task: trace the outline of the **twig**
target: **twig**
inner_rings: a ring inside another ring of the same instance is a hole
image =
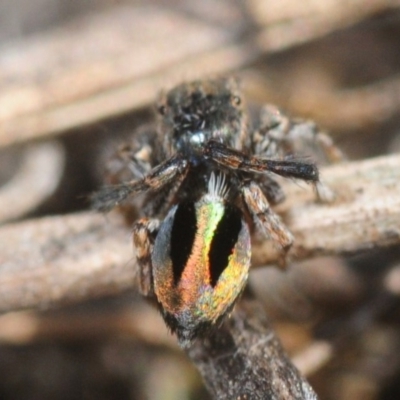
[[[121,114],[152,102],[161,88],[179,81],[192,79],[206,74],[219,73],[236,68],[254,59],[254,49],[243,44],[235,45],[235,34],[203,22],[187,18],[183,14],[152,6],[121,6],[104,13],[97,14],[71,22],[63,27],[45,34],[39,35],[19,44],[3,48],[0,54],[0,146],[7,145],[40,137]]]
[[[395,116],[400,108],[400,75],[395,73],[388,77],[377,79],[371,83],[348,88],[340,87],[329,75],[328,71],[323,70],[318,64],[297,72],[296,79],[292,79],[290,89],[293,93],[290,97],[286,90],[277,91],[277,82],[271,82],[264,72],[260,72],[253,68],[244,69],[240,75],[245,83],[244,88],[248,97],[262,104],[271,102],[291,111],[291,115],[306,115],[317,122],[335,135],[345,131],[346,135],[356,133],[360,134],[360,130],[367,127],[369,132],[381,135],[381,129],[370,129]],[[320,80],[317,89],[310,87],[308,79],[315,79],[318,75]]]
[[[145,300],[135,302],[134,296],[130,296],[128,302],[115,308],[107,309],[100,307],[81,313],[68,312],[68,308],[54,313],[39,313],[28,311],[11,312],[0,316],[0,344],[25,345],[36,342],[42,342],[47,339],[52,341],[63,340],[86,340],[103,338],[118,335],[130,336],[149,344],[174,348],[178,348],[175,338],[168,334],[166,326],[155,310]],[[119,300],[123,302],[120,295]]]
[[[49,217],[5,226],[0,229],[0,279],[2,287],[0,294],[0,311],[7,311],[30,307],[44,308],[64,303],[107,294],[118,293],[134,286],[135,269],[129,231],[119,219],[112,218],[113,224],[102,216],[91,213],[85,213],[59,217]]]
[[[267,14],[266,27],[260,32],[240,40],[235,29],[226,29],[237,25],[236,19],[225,25],[225,29],[203,21],[195,21],[178,12],[154,7],[129,6],[117,7],[111,11],[74,21],[60,28],[19,43],[2,47],[0,55],[0,147],[57,133],[124,113],[152,102],[160,89],[178,82],[210,74],[228,73],[251,63],[264,54],[293,47],[355,23],[377,12],[398,7],[398,1],[391,4],[382,0],[371,0],[365,7],[353,2],[332,3],[332,10],[313,3],[298,8],[293,1],[287,8],[278,3],[276,7],[270,7],[269,1],[263,19]],[[253,14],[262,15],[257,7],[264,5],[260,0]],[[112,38],[113,46],[103,38]],[[143,32],[152,32],[147,38]]]
[[[222,326],[205,339],[198,339],[187,352],[199,370],[209,390],[215,399],[223,400],[228,399],[259,399],[294,400],[317,399],[316,394],[288,359],[264,315],[262,308],[255,303],[243,300],[230,318]]]
[[[65,161],[65,155],[62,146],[55,141],[53,142],[41,143],[30,146],[24,149],[19,167],[14,176],[4,185],[0,187],[0,223],[20,217],[42,203],[47,198],[54,192],[61,180],[63,170]]]
[[[285,190],[288,199],[280,209],[284,214],[285,220],[296,238],[292,252],[293,258],[300,259],[316,255],[339,254],[347,254],[362,250],[368,250],[376,247],[393,245],[400,242],[400,154],[332,166],[321,169],[322,180],[334,191],[337,200],[332,204],[315,204],[315,195],[311,190],[307,191],[299,185],[285,183]],[[260,252],[267,247],[264,245],[254,250],[253,264],[259,265],[276,261],[277,254]]]

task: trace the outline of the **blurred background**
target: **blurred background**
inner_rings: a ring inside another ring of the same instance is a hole
[[[218,74],[233,74],[240,78],[249,103],[274,103],[292,115],[313,119],[330,134],[351,161],[400,152],[400,2],[383,0],[190,0],[139,1],[131,0],[64,1],[58,0],[0,0],[0,233],[12,232],[17,239],[27,235],[25,220],[34,234],[27,245],[34,247],[40,240],[41,225],[47,216],[58,216],[62,222],[75,213],[89,209],[87,196],[103,183],[102,167],[116,146],[153,118],[152,103],[161,89],[189,79]],[[197,372],[170,336],[157,312],[126,285],[118,296],[105,292],[91,293],[78,303],[74,297],[62,304],[40,299],[38,309],[8,312],[0,316],[0,400],[92,399],[103,400],[146,399],[156,400],[210,399]],[[304,261],[283,272],[268,267],[252,271],[250,285],[266,309],[285,348],[322,399],[385,400],[400,399],[400,246],[391,246],[345,257],[327,257]],[[13,265],[28,263],[27,258],[8,260],[0,242],[0,282],[2,289],[16,284],[7,274]],[[0,295],[0,309],[6,311],[37,303],[27,296],[16,308]],[[130,260],[129,228],[125,228],[124,263]],[[55,240],[48,252],[61,258],[63,245]]]

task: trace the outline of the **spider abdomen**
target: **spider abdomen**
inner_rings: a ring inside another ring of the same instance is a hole
[[[207,194],[195,203],[182,203],[171,209],[161,226],[154,245],[152,257],[155,294],[160,305],[166,321],[172,330],[176,331],[182,343],[193,338],[198,330],[215,323],[229,311],[245,285],[250,265],[251,250],[249,229],[239,209],[227,203],[221,198]]]

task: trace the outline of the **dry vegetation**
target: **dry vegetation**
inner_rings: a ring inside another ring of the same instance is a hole
[[[88,2],[85,10],[56,6],[49,10],[45,0],[36,3],[47,12],[47,21],[33,20],[22,1],[21,15],[10,5],[7,13],[30,27],[25,35],[0,34],[4,37],[0,52],[0,282],[0,398],[5,400],[62,399],[209,399],[197,369],[216,398],[234,398],[232,393],[248,384],[251,398],[301,399],[317,397],[330,400],[388,400],[400,398],[400,51],[400,1],[314,1],[274,0],[116,1]],[[271,266],[277,258],[269,243],[256,242],[248,292],[222,330],[206,343],[196,343],[186,357],[166,330],[158,313],[135,292],[135,266],[129,229],[118,214],[97,215],[89,210],[86,196],[102,184],[102,165],[114,146],[152,118],[151,104],[160,89],[181,81],[208,75],[232,73],[241,79],[249,101],[275,103],[293,115],[311,118],[327,130],[347,155],[347,163],[321,167],[323,179],[335,190],[336,200],[330,205],[317,204],[310,189],[286,181],[287,201],[278,208],[296,237],[292,263],[285,272]],[[281,350],[278,337],[291,360]]]

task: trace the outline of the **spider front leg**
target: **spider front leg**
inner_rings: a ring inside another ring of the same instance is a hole
[[[150,296],[154,294],[153,285],[153,280],[151,256],[154,244],[160,225],[160,221],[157,219],[142,218],[133,224],[133,241],[136,252],[137,261],[139,269],[139,289],[142,295],[146,296]]]
[[[152,169],[141,179],[131,181],[117,185],[103,187],[100,191],[91,196],[92,207],[100,211],[108,211],[116,206],[133,194],[143,192],[149,190],[159,190],[171,182],[178,176],[184,173],[188,166],[188,161],[180,156],[176,155],[165,161]]]
[[[305,154],[310,153],[317,157],[330,163],[336,163],[344,160],[345,157],[341,150],[336,146],[330,136],[324,132],[322,132],[314,122],[300,119],[290,119],[274,106],[270,105],[265,105],[261,112],[259,128],[252,133],[252,145],[254,153],[263,157],[269,157],[274,155],[297,154]],[[320,181],[315,183],[315,188],[318,199],[323,202],[330,202],[334,200],[334,194],[329,187]]]
[[[107,156],[104,169],[105,175],[105,183],[111,185],[117,184],[135,179],[140,179],[152,170],[152,166],[159,164],[158,155],[157,136],[157,132],[152,125],[145,125],[135,131],[135,135],[126,142],[117,146],[111,145],[114,149],[113,153]]]
[[[345,157],[341,150],[335,145],[331,137],[327,134],[319,129],[315,122],[307,120],[297,119],[291,119],[285,115],[276,107],[272,105],[266,105],[261,109],[259,127],[252,134],[253,152],[261,157],[270,157],[277,154],[304,154],[311,153],[316,156],[322,152],[322,158],[331,163],[343,161]]]
[[[215,141],[210,141],[207,146],[205,153],[212,159],[219,164],[230,169],[238,169],[245,172],[271,172],[284,177],[300,179],[313,184],[319,200],[323,202],[330,202],[334,199],[334,195],[330,188],[320,182],[319,177],[318,169],[314,163],[310,162],[306,162],[289,160],[275,160],[263,158],[256,156],[249,156],[239,151],[227,147],[223,144]],[[281,194],[278,190],[275,194],[272,189],[270,197],[272,193],[272,199],[279,202]]]
[[[134,179],[140,179],[151,170],[151,158],[152,150],[149,145],[142,145],[139,149],[127,143],[126,145],[120,146],[112,157],[107,161],[105,169],[106,183],[111,184],[116,184]]]
[[[204,154],[217,163],[229,169],[256,173],[271,172],[284,177],[298,179],[315,184],[319,181],[319,176],[318,169],[315,164],[311,162],[307,162],[288,160],[278,160],[262,158],[258,156],[250,156],[240,151],[227,147],[225,144],[212,140],[207,143]]]
[[[155,193],[151,192],[145,197],[143,204],[142,210],[145,215],[165,215],[171,207],[176,202],[178,193],[184,180],[185,180],[189,171],[189,168],[187,168],[181,173],[176,175],[172,183],[166,186],[164,190],[160,190]]]
[[[258,183],[262,191],[266,197],[269,203],[273,205],[276,205],[284,201],[286,197],[284,192],[281,187],[271,176],[265,174],[259,177]]]
[[[292,245],[294,240],[292,233],[285,226],[278,215],[271,209],[267,199],[264,195],[258,184],[251,182],[243,186],[241,190],[244,201],[254,220],[262,229],[266,236],[272,239],[276,243],[277,243],[282,250],[282,255],[280,261],[281,266],[286,264],[286,256]]]

